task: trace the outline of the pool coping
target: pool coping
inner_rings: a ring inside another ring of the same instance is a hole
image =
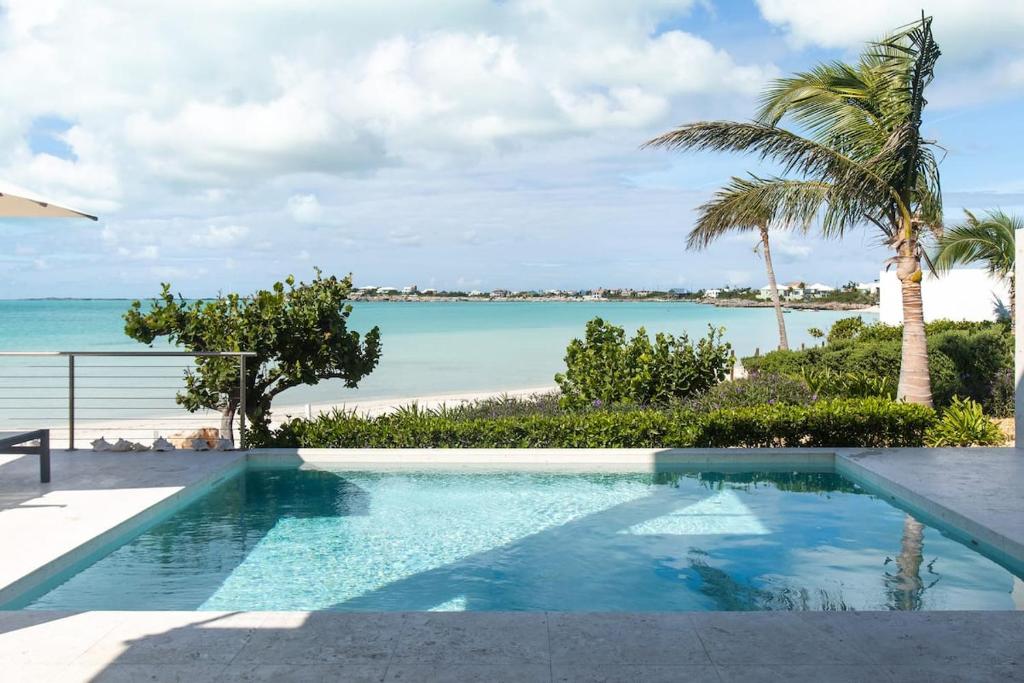
[[[248,466],[322,466],[380,470],[427,469],[550,471],[657,471],[684,468],[746,469],[759,467],[835,472],[856,482],[969,545],[1003,563],[1024,568],[1024,500],[1019,493],[1024,485],[1024,452],[1013,449],[929,449],[798,448],[792,449],[265,449],[237,452],[237,456],[181,487],[171,487],[155,503],[127,512],[121,520],[64,553],[52,558],[0,588],[0,605],[12,604],[55,578],[91,561],[163,517],[168,516]],[[988,478],[1012,505],[1010,525],[1003,523],[1002,516],[982,506],[986,502],[973,491],[938,488],[935,480],[917,475],[921,467],[935,467],[944,461],[985,468],[985,452],[1010,474]],[[916,462],[919,467],[893,467],[893,458]],[[60,485],[59,470],[55,470],[55,487]],[[167,457],[189,457],[193,454],[178,453]],[[86,452],[72,457],[89,457]]]

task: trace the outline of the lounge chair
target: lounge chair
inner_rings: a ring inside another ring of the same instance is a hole
[[[42,429],[24,432],[0,432],[0,453],[15,453],[36,454],[40,455],[40,482],[45,483],[50,482],[50,447],[49,430]],[[38,440],[39,445],[24,445],[34,440]]]

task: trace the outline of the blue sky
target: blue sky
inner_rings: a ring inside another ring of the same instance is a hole
[[[5,221],[0,227],[0,296],[147,296],[166,280],[188,296],[251,289],[287,275],[310,276],[315,265],[334,273],[352,272],[361,284],[455,288],[699,287],[726,284],[761,286],[763,270],[751,236],[731,236],[701,254],[683,249],[695,208],[732,175],[760,169],[753,159],[722,155],[683,155],[639,150],[641,142],[682,122],[713,118],[745,119],[752,115],[757,92],[768,80],[822,60],[851,58],[865,41],[918,16],[922,2],[818,0],[684,1],[545,0],[395,2],[388,13],[366,3],[308,0],[289,3],[185,0],[140,11],[128,1],[18,0],[0,3],[0,57],[8,103],[0,117],[0,177],[101,216],[99,223]],[[947,218],[956,220],[962,208],[1024,210],[1019,123],[1024,117],[1024,2],[925,2],[944,52],[925,118],[925,132],[947,149],[942,168]],[[835,283],[874,278],[887,255],[870,231],[854,231],[838,243],[780,233],[773,248],[780,279]]]

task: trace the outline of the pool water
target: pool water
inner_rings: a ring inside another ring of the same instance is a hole
[[[869,610],[1014,609],[1024,604],[1024,584],[1005,568],[833,473],[696,473],[620,474],[339,472],[319,469],[248,469],[91,564],[26,605],[33,609],[88,610],[509,610],[609,611],[722,610]]]

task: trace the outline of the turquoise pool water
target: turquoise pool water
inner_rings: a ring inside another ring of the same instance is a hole
[[[667,610],[1014,609],[1024,604],[1024,583],[1005,568],[832,473],[702,473],[618,474],[338,472],[315,469],[248,469],[30,602],[28,608],[70,610],[527,610],[614,611]]]

